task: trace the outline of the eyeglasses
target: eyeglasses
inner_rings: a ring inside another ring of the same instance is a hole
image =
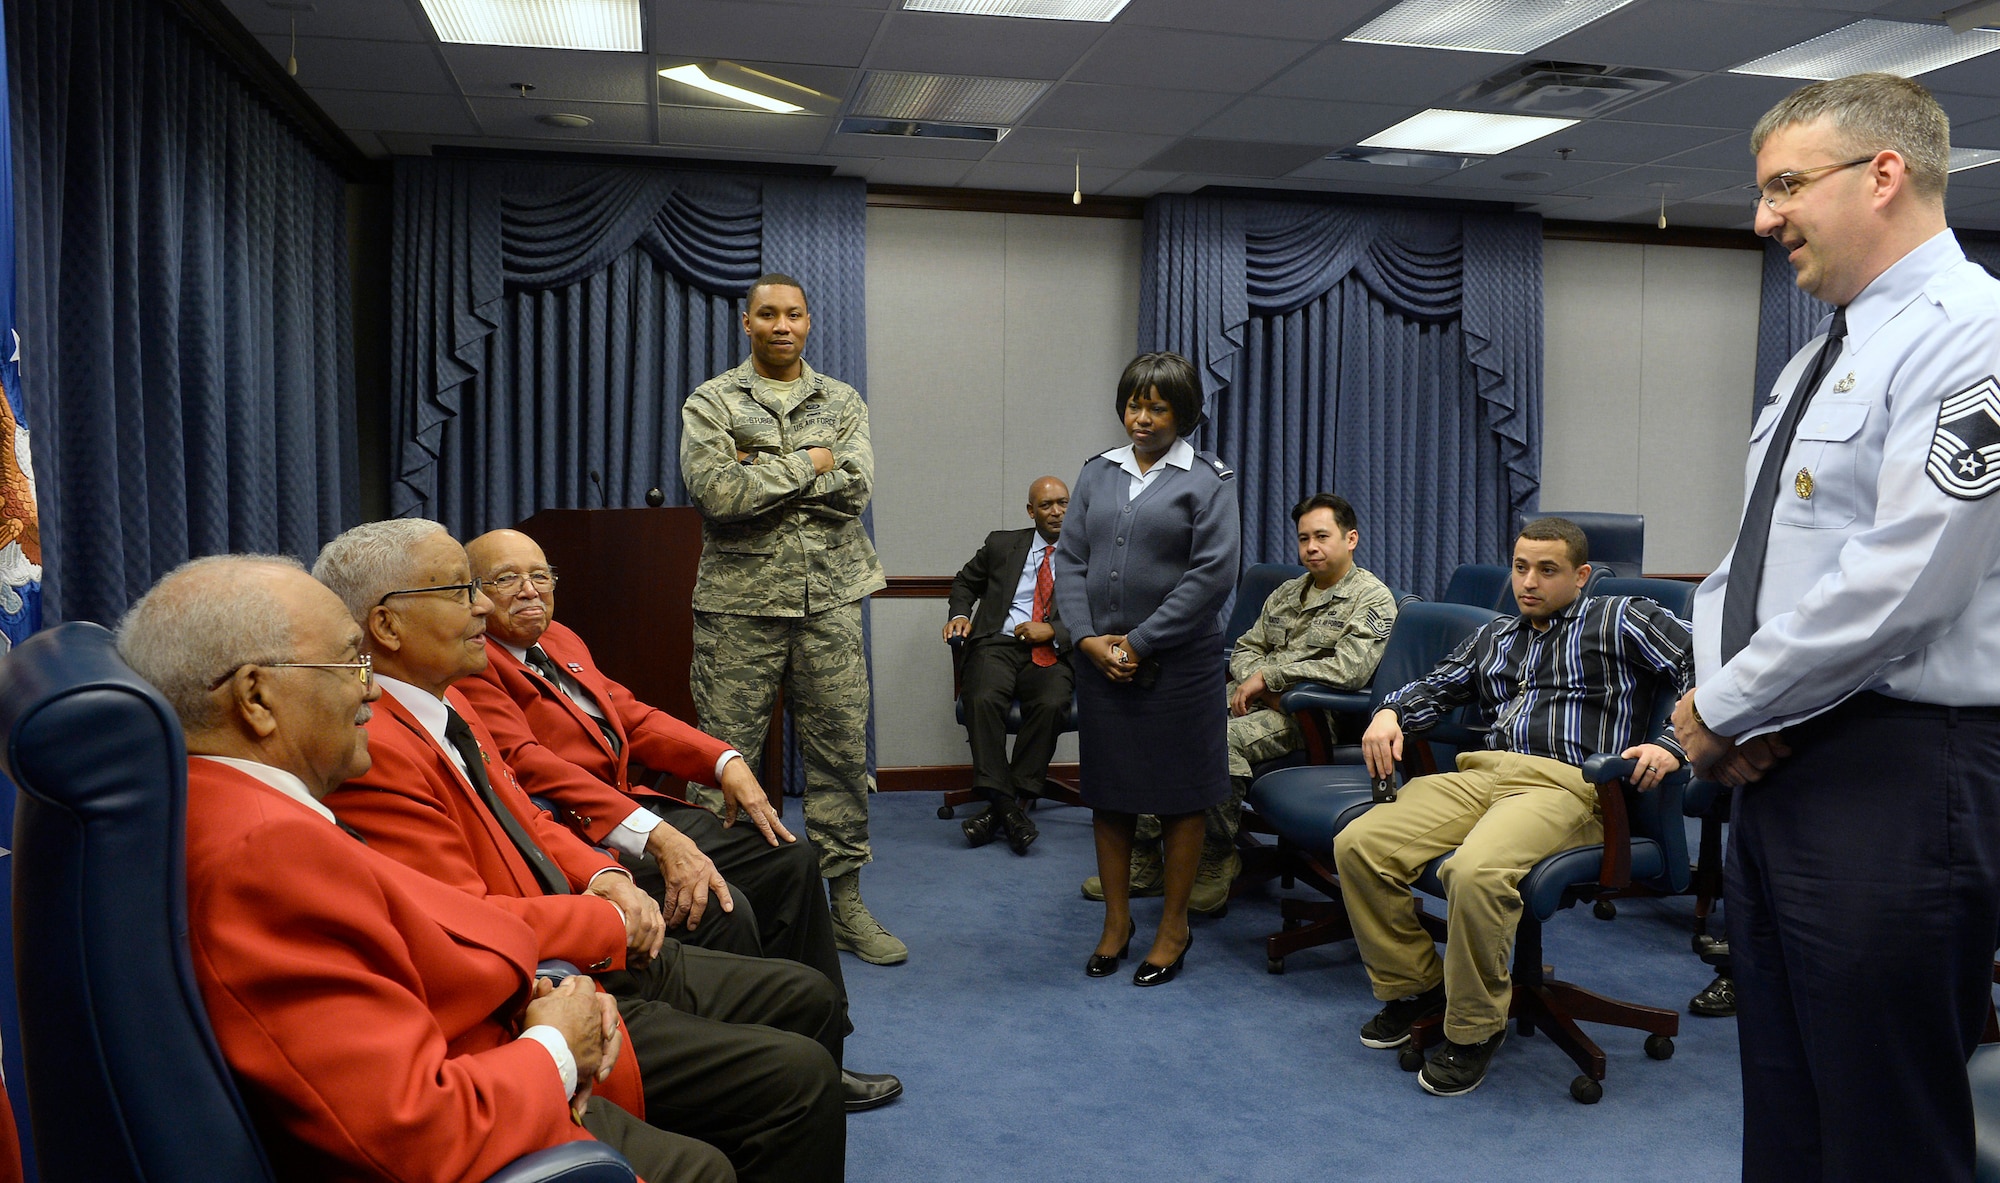
[[[1850,161],[1782,172],[1759,184],[1755,184],[1745,187],[1755,190],[1758,195],[1757,200],[1774,210],[1783,202],[1790,199],[1814,175],[1845,169],[1875,160],[1877,153]]]
[[[350,671],[365,691],[373,685],[372,656],[363,654],[356,662],[341,663],[253,662],[244,664],[223,674],[211,683],[210,690],[217,689],[232,678],[242,669],[254,667],[271,669],[282,668],[297,668]]]
[[[517,595],[524,583],[530,584],[539,592],[545,593],[551,591],[556,584],[558,578],[555,572],[551,569],[531,571],[527,573],[509,572],[483,580],[484,585],[505,596]]]
[[[469,608],[473,605],[486,582],[476,578],[466,583],[454,584],[395,590],[384,593],[378,601],[376,606],[383,606],[389,598],[396,596],[443,592],[464,593],[466,603]]]

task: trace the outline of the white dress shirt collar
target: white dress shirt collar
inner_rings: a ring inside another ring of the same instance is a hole
[[[283,795],[299,802],[331,823],[336,821],[335,815],[310,793],[304,782],[291,772],[268,764],[238,758],[209,755],[195,755],[196,759],[208,760],[232,768],[256,779]]]
[[[413,685],[377,672],[374,677],[384,690],[414,715],[427,732],[447,751],[455,751],[444,737],[449,708],[444,699]]]
[[[1190,470],[1196,457],[1195,451],[1184,437],[1177,437],[1159,462],[1144,472],[1139,469],[1133,446],[1127,445],[1106,451],[1102,456],[1112,461],[1134,478],[1143,480],[1162,463],[1185,470]]]
[[[1872,336],[1922,293],[1933,278],[1948,267],[1962,260],[1964,255],[1953,233],[1947,229],[1930,238],[1886,269],[1866,286],[1846,307],[1847,350],[1860,353]],[[1820,333],[1827,331],[1830,315],[1816,329]]]

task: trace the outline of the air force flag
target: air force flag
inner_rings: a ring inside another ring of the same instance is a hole
[[[1990,375],[1969,388],[1942,400],[1925,471],[1944,493],[1963,500],[1981,499],[2000,487],[2000,381]]]

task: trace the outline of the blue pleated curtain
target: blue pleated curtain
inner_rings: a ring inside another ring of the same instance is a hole
[[[44,549],[44,618],[112,621],[159,576],[188,557],[226,551],[281,551],[307,558],[359,515],[344,185],[338,174],[161,0],[24,0],[6,4],[9,64],[13,76],[21,381],[31,424]]]
[[[805,284],[815,318],[807,363],[865,392],[865,185],[859,180],[730,175],[657,168],[443,158],[398,160],[394,180],[390,473],[392,514],[439,519],[461,539],[517,522],[542,509],[640,505],[653,487],[675,506],[690,503],[678,470],[680,407],[694,387],[747,357],[739,298],[760,273],[780,270]],[[787,792],[803,791],[802,765],[788,728]],[[867,747],[874,766],[872,716]]]
[[[1173,349],[1190,357],[1202,374],[1213,420],[1200,438],[1235,468],[1242,485],[1244,561],[1296,561],[1289,506],[1311,491],[1336,491],[1356,505],[1364,538],[1360,561],[1393,586],[1435,596],[1457,563],[1500,559],[1517,513],[1533,508],[1539,487],[1542,380],[1541,222],[1534,216],[1460,214],[1225,198],[1161,197],[1147,204],[1142,260],[1141,349]]]
[[[1771,390],[1787,362],[1812,339],[1818,326],[1832,311],[1832,307],[1799,290],[1785,250],[1773,241],[1765,244],[1761,281],[1756,383],[1748,414],[1754,419],[1756,408]],[[2000,277],[2000,235],[1963,231],[1955,233],[1968,258],[1985,266],[1988,271]]]

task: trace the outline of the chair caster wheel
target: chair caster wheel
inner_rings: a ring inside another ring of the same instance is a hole
[[[1573,1099],[1582,1104],[1596,1104],[1603,1096],[1603,1087],[1601,1083],[1585,1075],[1579,1075],[1572,1080],[1569,1091]]]
[[[937,808],[937,816],[939,819],[948,820],[954,817],[955,813],[955,808],[949,805],[944,805]]]
[[[1695,933],[1691,940],[1692,952],[1699,957],[1706,949],[1709,938],[1704,933]]]
[[[1285,966],[1283,958],[1267,958],[1267,973],[1274,975],[1282,975],[1285,971]]]
[[[1648,1037],[1644,1044],[1644,1050],[1650,1058],[1661,1061],[1668,1060],[1674,1055],[1675,1047],[1673,1040],[1669,1036],[1655,1034]]]
[[[1399,1067],[1406,1072],[1416,1072],[1421,1070],[1425,1062],[1424,1053],[1412,1043],[1407,1043],[1399,1050],[1397,1058]]]
[[[1593,906],[1593,913],[1596,918],[1608,921],[1614,919],[1617,913],[1615,904],[1607,899],[1599,899]]]

